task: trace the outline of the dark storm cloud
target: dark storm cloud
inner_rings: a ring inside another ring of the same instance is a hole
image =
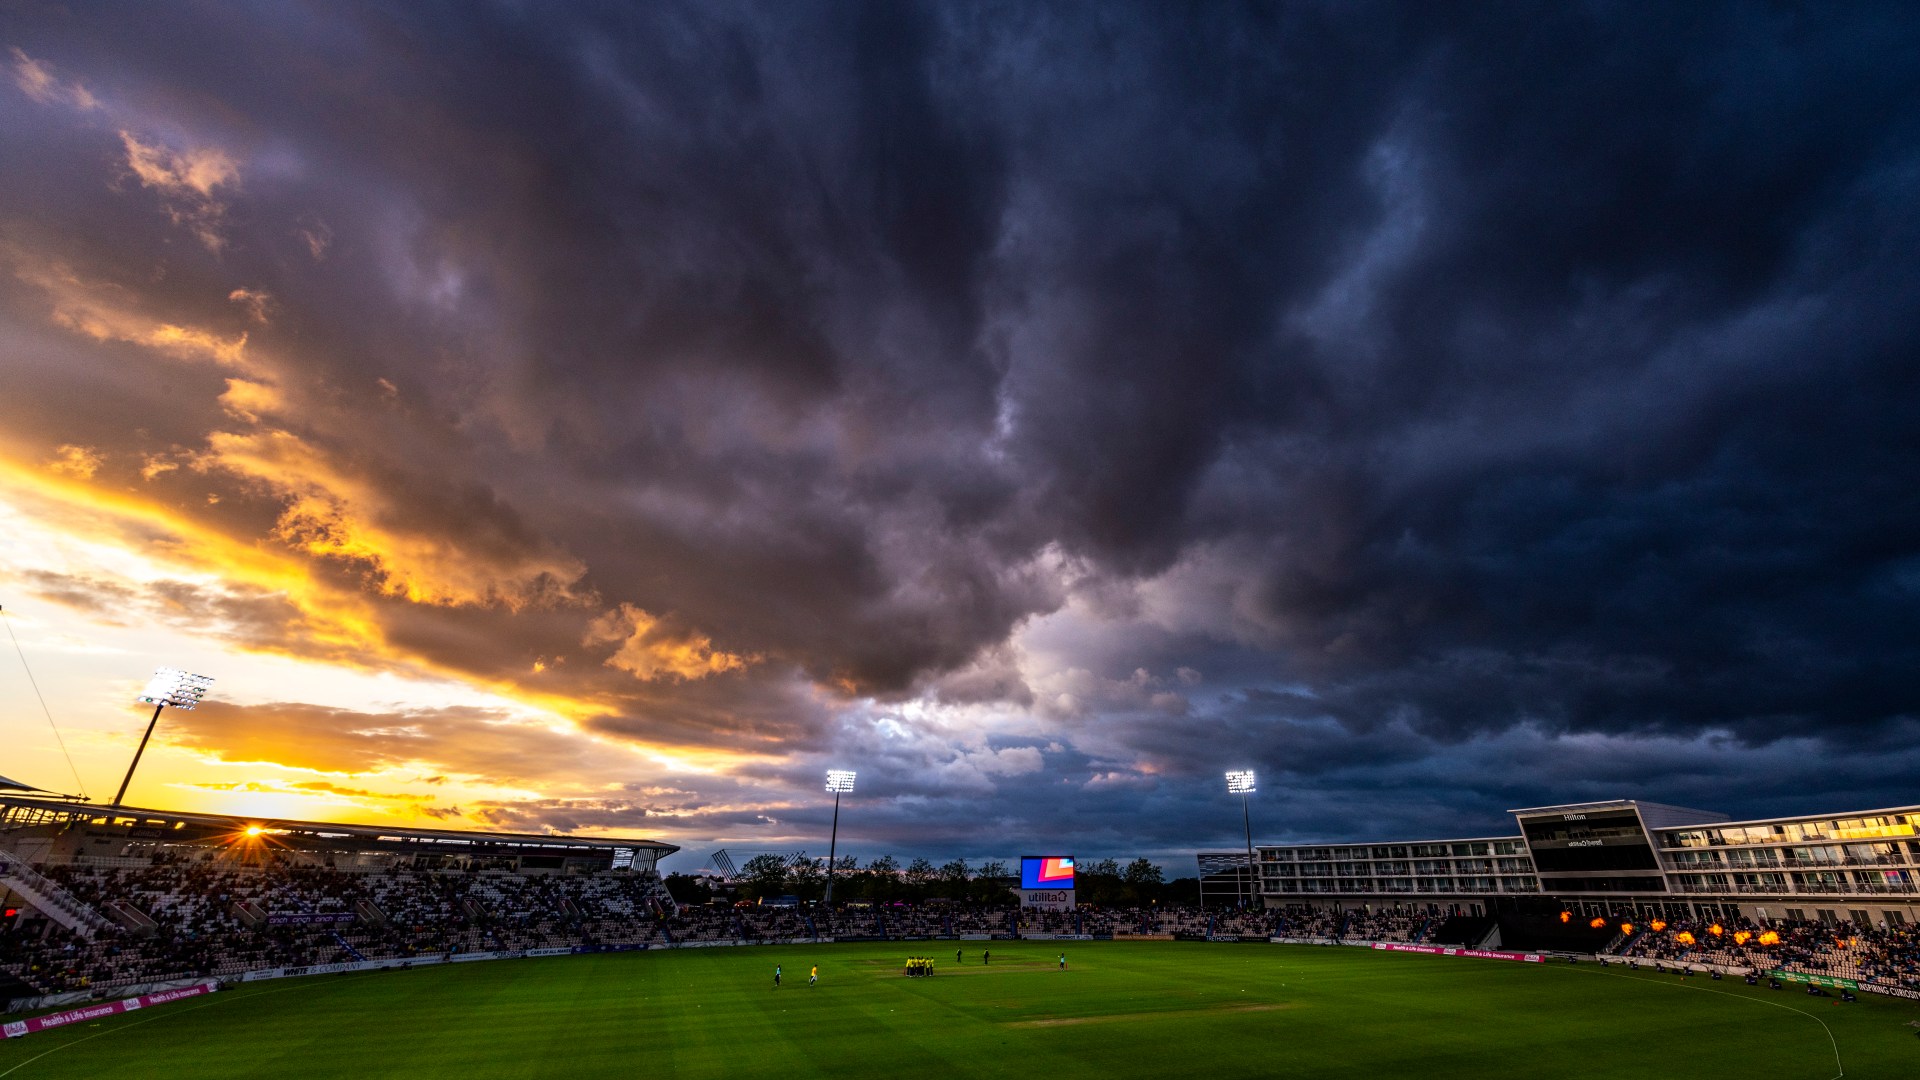
[[[4,414],[22,439],[98,449],[103,476],[179,463],[146,481],[239,533],[289,532],[282,508],[303,494],[331,497],[295,537],[367,535],[413,559],[335,567],[372,585],[388,641],[439,666],[610,705],[595,730],[665,743],[785,747],[797,756],[766,782],[805,787],[818,755],[873,753],[881,776],[937,766],[951,792],[892,792],[884,835],[966,847],[981,797],[1012,808],[994,829],[1024,839],[1054,828],[1171,851],[1219,809],[1179,791],[1244,760],[1298,782],[1287,831],[1338,834],[1369,804],[1368,830],[1444,831],[1518,805],[1611,792],[1764,813],[1768,786],[1833,791],[1836,801],[1916,802],[1866,747],[1913,720],[1920,581],[1920,202],[1920,23],[1904,7],[1403,7],[933,6],[879,3],[608,7],[22,8],[5,41],[62,83],[21,74],[7,124],[5,340],[35,391]],[[61,304],[246,335],[246,364],[207,346],[166,379],[125,359],[143,346],[120,330],[80,357],[44,312]],[[1032,717],[1031,730],[999,746],[925,722],[897,762],[865,733],[867,703],[911,700]],[[717,676],[641,683],[583,628],[630,603]],[[197,192],[141,173],[128,133],[162,163],[210,146],[232,155],[238,178]]]

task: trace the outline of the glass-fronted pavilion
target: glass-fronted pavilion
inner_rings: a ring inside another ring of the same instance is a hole
[[[1920,806],[1733,822],[1724,814],[1635,800],[1614,800],[1517,809],[1515,835],[1394,842],[1257,845],[1258,895],[1265,906],[1305,904],[1483,914],[1505,905],[1560,907],[1598,914],[1628,911],[1723,918],[1794,919],[1893,925],[1920,923]],[[1230,852],[1200,853],[1203,898],[1226,898],[1244,874],[1245,856]]]

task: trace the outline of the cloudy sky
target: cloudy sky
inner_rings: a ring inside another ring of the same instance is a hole
[[[0,599],[72,758],[71,770],[10,642],[0,642],[0,775],[110,798],[148,714],[129,701],[157,664],[216,676],[206,707],[167,715],[129,801],[256,814],[654,836],[688,846],[681,870],[723,845],[738,853],[826,849],[825,767],[860,771],[841,837],[857,856],[1177,855],[1239,840],[1223,769],[1258,768],[1255,832],[1266,840],[1486,835],[1512,806],[1629,796],[1753,815],[1920,804],[1920,22],[1907,6],[1201,4],[53,4],[2,2],[0,24]]]

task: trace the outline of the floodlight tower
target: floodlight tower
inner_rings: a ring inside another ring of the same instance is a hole
[[[849,770],[828,770],[825,790],[835,794],[833,822],[831,835],[828,874],[825,893],[825,903],[830,906],[833,894],[834,877],[837,867],[837,822],[840,798],[843,793],[852,793],[857,772]]]
[[[1225,774],[1229,794],[1241,794],[1243,798],[1243,819],[1246,834],[1247,870],[1248,891],[1251,895],[1257,888],[1257,866],[1254,860],[1251,839],[1250,816],[1250,796],[1256,789],[1255,773],[1251,770],[1230,771]],[[1247,906],[1244,900],[1242,906]]]
[[[155,708],[150,721],[112,805],[117,807],[121,804],[142,755],[163,709],[168,706],[190,711],[201,701],[213,679],[172,668],[159,668],[136,701],[141,704],[153,704]]]

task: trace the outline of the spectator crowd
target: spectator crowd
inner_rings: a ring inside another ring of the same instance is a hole
[[[828,938],[898,940],[1046,934],[1130,938],[1185,937],[1419,942],[1444,919],[1408,911],[1355,911],[1298,906],[1241,910],[1165,905],[1049,911],[970,903],[856,901],[838,906],[677,906],[654,875],[622,871],[590,875],[522,874],[507,870],[334,869],[289,856],[248,864],[196,854],[164,855],[127,866],[55,865],[42,872],[75,898],[115,920],[116,926],[87,937],[51,922],[36,921],[0,937],[0,970],[39,994],[115,988],[176,979],[237,976],[247,971],[371,960],[554,948],[608,948]],[[1614,947],[1624,957],[1764,970],[1782,969],[1920,990],[1920,935],[1914,928],[1782,921],[1763,927],[1739,919],[1718,928],[1686,921],[1643,927]]]
[[[1911,926],[1861,926],[1850,922],[1828,923],[1798,920],[1773,920],[1764,925],[1742,918],[1719,923],[1679,919],[1655,929],[1651,923],[1640,927],[1614,950],[1623,957],[1681,964],[1698,963],[1766,973],[1774,970],[1847,979],[1866,984],[1920,991],[1920,931]],[[1777,939],[1763,942],[1763,934]]]

